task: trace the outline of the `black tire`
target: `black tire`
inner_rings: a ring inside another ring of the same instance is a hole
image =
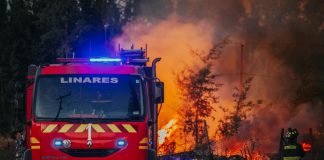
[[[148,152],[148,160],[158,160],[157,155],[155,150],[151,149],[149,149]]]
[[[23,159],[24,160],[32,160],[32,156],[31,151],[32,150],[28,149],[24,152]]]

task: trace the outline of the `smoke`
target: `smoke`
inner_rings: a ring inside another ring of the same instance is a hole
[[[171,15],[165,19],[155,23],[146,22],[145,19],[139,19],[132,23],[127,24],[124,28],[123,32],[124,34],[114,40],[115,44],[121,44],[121,46],[129,47],[133,44],[137,47],[144,47],[147,43],[148,47],[148,54],[151,60],[158,57],[162,57],[162,61],[157,66],[157,72],[160,79],[165,82],[165,102],[161,114],[160,124],[162,126],[168,122],[176,113],[179,103],[179,95],[175,81],[175,73],[183,68],[185,64],[195,64],[195,58],[190,51],[191,49],[195,49],[203,51],[208,51],[211,47],[213,43],[213,36],[214,28],[203,20],[194,24],[181,21],[177,15]]]
[[[319,91],[323,88],[323,76],[320,76],[319,71],[323,66],[315,59],[324,57],[322,44],[323,34],[318,28],[323,20],[323,16],[314,16],[313,12],[323,15],[316,10],[305,10],[305,8],[313,9],[315,2],[307,1],[286,2],[278,1],[257,1],[247,0],[241,1],[245,11],[240,20],[239,27],[231,34],[232,44],[228,46],[222,57],[226,62],[221,61],[217,62],[221,71],[225,73],[224,78],[228,83],[224,85],[222,96],[225,95],[225,99],[230,99],[231,87],[238,86],[239,56],[241,43],[244,44],[243,52],[244,56],[244,77],[253,77],[252,87],[248,96],[251,101],[263,100],[263,104],[255,108],[248,120],[244,122],[237,136],[232,141],[243,142],[251,138],[256,140],[259,144],[259,150],[263,152],[276,152],[279,141],[280,128],[285,128],[290,127],[297,128],[303,133],[307,133],[309,128],[318,129],[324,120],[318,113],[323,113],[323,92]]]
[[[220,59],[214,62],[215,74],[221,74],[217,81],[224,84],[219,93],[221,106],[230,108],[234,105],[232,95],[235,87],[239,87],[241,43],[243,43],[244,78],[253,77],[252,86],[247,98],[253,101],[262,100],[263,103],[255,108],[247,120],[243,123],[238,135],[233,141],[243,141],[253,138],[259,142],[259,149],[263,152],[276,152],[279,143],[280,129],[288,127],[298,128],[303,134],[309,127],[315,128],[324,122],[319,113],[323,113],[324,86],[322,85],[324,81],[323,71],[324,67],[322,63],[324,42],[323,29],[324,20],[321,0],[307,0],[287,1],[277,0],[273,1],[263,0],[229,0],[225,1],[219,0],[174,0],[172,1],[163,1],[163,4],[149,3],[141,4],[141,8],[145,9],[136,20],[126,25],[123,29],[123,34],[114,40],[115,44],[119,43],[123,46],[144,46],[148,43],[148,54],[151,60],[156,57],[162,57],[162,61],[158,66],[158,75],[165,84],[166,99],[160,117],[160,126],[164,125],[177,114],[177,109],[181,103],[179,99],[174,73],[187,66],[196,67],[199,63],[196,57],[191,54],[191,50],[207,53],[212,46],[227,37],[231,42],[225,47]],[[217,121],[208,120],[211,135],[216,132]],[[222,118],[223,113],[219,111],[214,114],[218,119]]]
[[[252,117],[241,126],[239,133],[240,133],[236,140],[240,142],[244,142],[248,139],[253,139],[258,145],[258,150],[264,153],[269,153],[277,151],[279,145],[280,133],[280,128],[296,128],[300,131],[301,135],[308,135],[309,128],[318,129],[320,126],[320,122],[324,120],[320,113],[323,113],[324,109],[322,104],[314,104],[306,103],[296,106],[293,111],[287,106],[271,106],[273,105],[265,106],[258,106],[258,107]],[[301,141],[305,139],[300,138]]]

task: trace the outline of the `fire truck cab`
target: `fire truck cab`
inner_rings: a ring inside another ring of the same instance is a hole
[[[51,64],[36,66],[32,64],[29,68],[29,72],[27,78],[31,83],[26,87],[26,119],[25,131],[26,135],[25,150],[22,156],[24,160],[124,160],[151,160],[156,159],[157,141],[157,105],[163,103],[164,99],[164,84],[156,76],[156,63],[161,60],[158,58],[153,61],[151,66],[146,66],[149,60],[146,56],[146,50],[120,50],[118,58],[92,58],[88,59],[72,58],[58,58],[58,64]]]

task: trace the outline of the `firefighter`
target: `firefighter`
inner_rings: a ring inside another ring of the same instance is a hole
[[[285,136],[286,140],[286,142],[283,148],[283,160],[302,160],[300,159],[304,156],[304,152],[301,145],[298,142],[297,144],[297,139],[299,134],[297,130],[298,129],[293,129],[289,128],[288,131]]]

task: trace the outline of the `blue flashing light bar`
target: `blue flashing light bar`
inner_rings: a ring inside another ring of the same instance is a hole
[[[54,146],[58,147],[63,145],[63,144],[62,140],[54,140]]]
[[[119,58],[90,58],[90,62],[120,62],[123,61]]]

